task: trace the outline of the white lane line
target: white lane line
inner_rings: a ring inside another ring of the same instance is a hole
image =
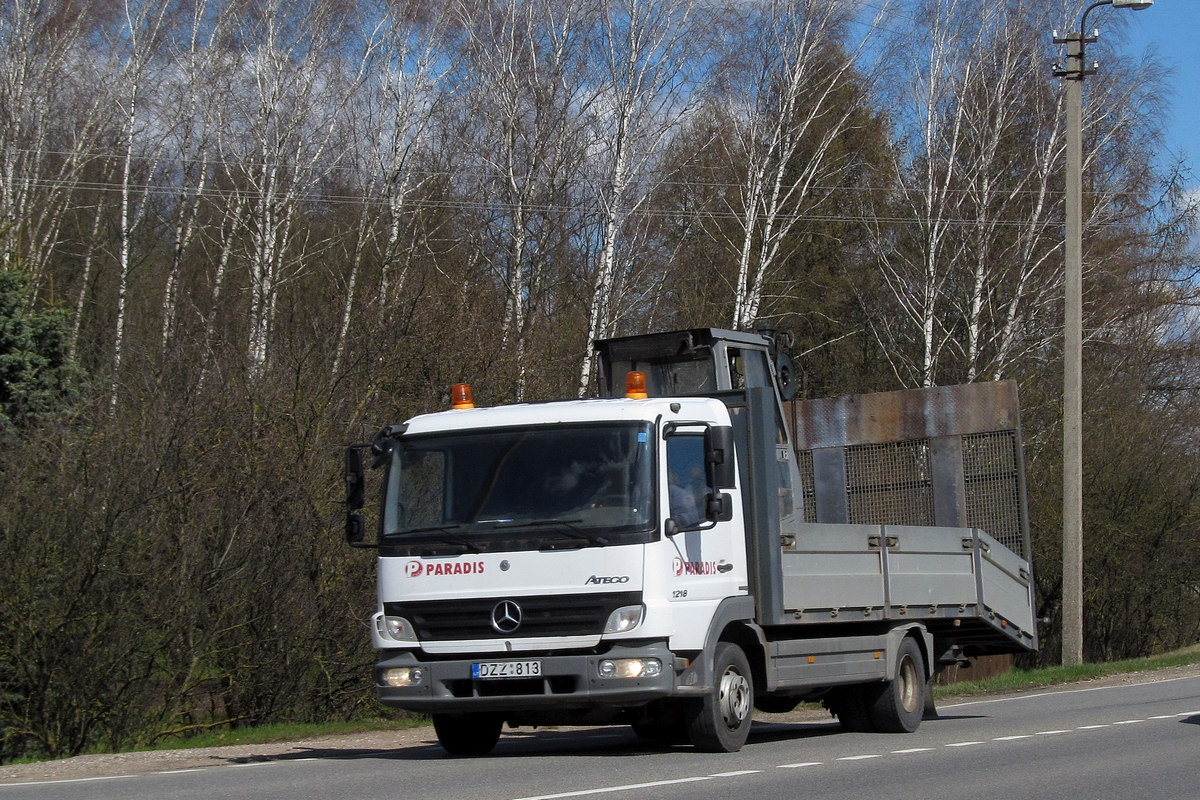
[[[777,768],[790,769],[818,766],[822,766],[823,762],[798,762],[800,763],[782,764],[777,766]]]
[[[917,753],[922,752],[931,752],[934,748],[924,747],[916,747],[912,748],[902,749],[892,751],[892,754],[900,755]]]
[[[1033,734],[1024,734],[1022,735],[1012,735],[1000,737],[995,737],[992,741],[1002,742],[1007,741],[1014,741],[1024,739],[1033,738]]]
[[[576,797],[652,788],[663,786],[697,782],[711,780],[713,776],[696,776],[691,777],[609,787],[582,790],[520,798],[515,800],[557,800],[561,798]]]
[[[1045,736],[1066,734],[1072,732],[1069,730],[1048,730],[1044,731],[1039,731],[1034,735]]]
[[[963,742],[949,743],[943,746],[947,747],[951,747],[955,748],[972,746],[986,744],[982,741],[965,741]]]
[[[1127,725],[1140,723],[1146,721],[1143,719],[1133,719],[1129,720],[1126,720],[1114,722],[1113,725]]]
[[[1096,724],[1076,727],[1078,728],[1075,729],[1081,731],[1086,730],[1093,730],[1106,728],[1112,726],[1106,722],[1105,724]]]
[[[708,777],[718,778],[727,777],[732,777],[757,773],[762,772],[762,770],[758,770],[747,770],[733,771],[714,774]]]
[[[138,774],[126,774],[124,775],[101,776],[67,779],[56,779],[33,781],[0,784],[0,788],[63,784],[83,783],[108,780],[114,780],[138,777]]]
[[[838,761],[853,761],[873,759],[883,757],[879,754],[866,754],[860,755],[837,758]]]

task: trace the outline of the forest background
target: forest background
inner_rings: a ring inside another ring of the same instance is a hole
[[[415,413],[446,407],[450,385],[467,379],[481,404],[579,396],[592,383],[591,339],[678,327],[767,325],[792,332],[800,398],[1012,377],[1020,384],[1044,662],[1060,653],[1063,95],[1051,32],[1080,18],[1082,0],[727,0],[7,0],[0,18],[0,760],[139,745],[216,726],[376,714],[369,674],[373,560],[341,541],[341,447]],[[1187,166],[1162,157],[1162,65],[1121,55],[1121,13],[1093,14],[1104,35],[1087,50],[1103,67],[1085,88],[1085,656],[1092,661],[1147,654],[1200,640],[1200,507],[1196,199],[1183,192]]]

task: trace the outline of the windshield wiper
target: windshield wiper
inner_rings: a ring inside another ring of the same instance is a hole
[[[459,524],[429,526],[411,529],[394,533],[395,536],[406,538],[417,536],[418,537],[435,539],[444,543],[462,547],[464,552],[476,554],[483,552],[464,531],[468,532],[474,530],[474,526]]]
[[[543,528],[552,527],[556,529],[554,532],[571,539],[586,541],[593,545],[603,546],[609,543],[607,538],[590,532],[577,526],[583,520],[577,519],[548,519],[532,521],[514,521],[503,524],[496,525],[496,529],[525,528]]]

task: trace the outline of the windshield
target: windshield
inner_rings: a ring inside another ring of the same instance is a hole
[[[437,550],[453,552],[592,546],[646,541],[653,530],[653,431],[648,423],[614,423],[475,431],[407,437],[398,440],[389,465],[382,520],[384,541],[408,554]]]

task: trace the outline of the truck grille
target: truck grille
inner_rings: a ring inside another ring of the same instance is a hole
[[[617,608],[642,602],[639,592],[618,593],[480,598],[418,602],[384,603],[384,610],[386,615],[405,617],[414,627],[420,641],[441,641],[467,639],[504,639],[557,636],[600,635],[611,612]],[[493,625],[493,612],[499,604],[507,601],[516,603],[520,608],[520,625],[509,632],[498,631]]]

